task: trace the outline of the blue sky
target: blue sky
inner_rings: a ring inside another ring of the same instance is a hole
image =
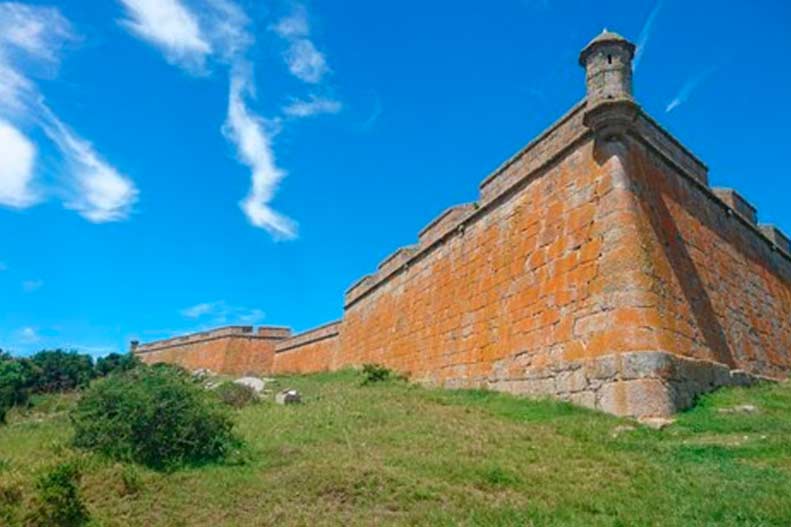
[[[130,339],[150,340],[217,325],[236,323],[290,325],[299,331],[341,316],[344,290],[399,246],[414,242],[420,229],[447,206],[476,199],[479,181],[584,96],[584,76],[576,61],[580,49],[606,26],[640,44],[634,91],[641,105],[709,165],[712,185],[735,187],[759,208],[759,219],[791,232],[790,185],[786,155],[791,149],[791,108],[785,103],[791,90],[791,7],[785,2],[515,0],[434,2],[191,0],[54,0],[0,5],[0,347],[25,354],[47,347],[71,347],[96,355],[126,349]]]

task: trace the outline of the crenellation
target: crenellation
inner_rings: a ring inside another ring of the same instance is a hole
[[[423,229],[419,232],[419,243],[422,248],[428,247],[451,231],[458,228],[460,224],[473,213],[479,207],[474,203],[468,203],[450,207],[432,221]]]
[[[768,224],[760,224],[759,229],[770,242],[781,251],[786,254],[791,254],[791,244],[789,241],[789,237],[774,225]]]
[[[757,210],[739,194],[735,190],[728,188],[714,188],[713,190],[714,194],[728,206],[732,210],[736,213],[739,214],[753,225],[757,225]]]
[[[411,246],[402,247],[388,256],[379,264],[377,274],[380,276],[387,276],[394,271],[398,269],[410,260],[413,255],[418,251],[419,247],[416,245],[409,245]]]
[[[337,337],[339,334],[342,321],[337,320],[303,332],[293,336],[278,343],[275,347],[275,352],[280,353],[296,349],[321,340]]]

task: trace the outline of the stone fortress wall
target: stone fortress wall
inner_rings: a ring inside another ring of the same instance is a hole
[[[788,238],[775,227],[757,224],[755,209],[733,190],[709,188],[707,167],[654,121],[634,101],[631,90],[631,62],[635,47],[618,35],[604,32],[586,47],[579,60],[587,72],[588,97],[481,183],[479,202],[449,208],[420,233],[416,244],[399,249],[346,291],[344,319],[294,337],[281,328],[230,330],[233,334],[203,334],[136,347],[146,362],[166,361],[230,372],[307,373],[370,363],[384,364],[425,383],[453,387],[483,387],[520,394],[553,396],[620,415],[663,416],[690,405],[696,395],[722,385],[747,383],[757,378],[783,379],[791,370],[791,249]]]

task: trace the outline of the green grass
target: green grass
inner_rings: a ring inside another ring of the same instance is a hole
[[[71,449],[67,410],[74,397],[40,399],[23,415],[15,411],[0,432],[0,498],[3,485],[20,484],[23,496],[15,508],[21,510],[33,506],[35,477],[61,460],[74,459],[82,466],[81,491],[96,526],[226,526],[267,525],[290,526],[354,525],[629,526],[791,526],[791,384],[722,390],[704,398],[696,408],[679,416],[677,423],[659,432],[641,427],[615,433],[616,428],[633,423],[561,403],[528,400],[482,391],[430,390],[395,381],[362,386],[360,373],[350,372],[278,379],[280,387],[295,387],[303,393],[304,405],[284,407],[265,402],[237,412],[238,430],[246,442],[246,450],[228,462],[168,474],[119,464]],[[723,414],[719,409],[747,403],[758,406],[759,414]]]

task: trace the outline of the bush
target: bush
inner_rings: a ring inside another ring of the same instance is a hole
[[[7,411],[16,405],[23,404],[27,402],[36,377],[36,370],[31,361],[24,359],[15,359],[4,353],[0,349],[0,423],[4,423]]]
[[[86,508],[81,499],[78,486],[81,471],[72,463],[62,463],[40,477],[36,483],[40,503],[34,514],[35,523],[42,526],[77,527],[87,523],[89,516]]]
[[[141,366],[132,370],[96,381],[85,392],[70,415],[75,431],[74,441],[76,446],[94,450],[119,460],[136,462],[157,469],[171,469],[184,464],[203,463],[222,459],[239,443],[232,431],[233,425],[227,412],[213,395],[205,391],[182,370],[173,368]]]
[[[90,356],[59,350],[40,351],[31,357],[31,361],[37,369],[37,373],[33,387],[34,391],[40,393],[50,393],[74,390],[86,386],[94,376],[93,362]]]
[[[214,389],[214,393],[216,394],[220,401],[227,405],[237,409],[242,408],[258,400],[258,396],[254,389],[248,386],[231,382],[224,382]]]
[[[124,372],[135,368],[141,364],[140,359],[131,353],[124,354],[112,353],[97,360],[95,368],[95,374],[99,377],[103,377],[118,372]]]
[[[391,370],[383,366],[375,364],[365,364],[362,371],[364,376],[363,385],[364,385],[386,381],[397,377]]]

